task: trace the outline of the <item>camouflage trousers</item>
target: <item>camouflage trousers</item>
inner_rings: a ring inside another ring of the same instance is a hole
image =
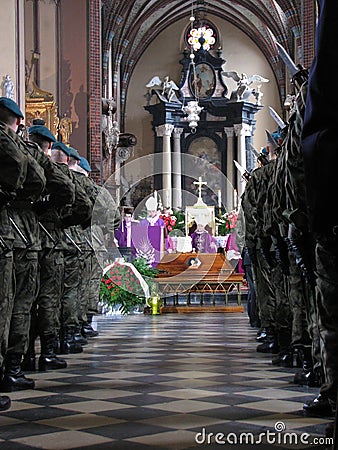
[[[275,328],[275,312],[276,304],[275,293],[271,281],[271,270],[262,256],[258,250],[257,252],[257,266],[254,266],[255,281],[256,293],[256,298],[260,321],[261,321],[261,326],[267,328]]]
[[[309,314],[308,287],[302,277],[299,269],[293,256],[289,254],[289,271],[290,273],[288,277],[289,281],[289,297],[292,314],[292,345],[295,346],[304,345],[308,346],[311,345],[311,339],[309,333]]]
[[[91,272],[91,265],[92,255],[85,251],[80,259],[81,273],[77,302],[77,313],[78,311],[77,325],[86,322],[87,318],[86,315],[88,307],[90,290]]]
[[[34,250],[29,250],[18,248],[14,250],[14,267],[16,287],[14,302],[10,325],[8,348],[8,353],[14,354],[15,353],[24,355],[28,348],[30,321],[30,314],[32,306],[37,297],[39,285],[39,275],[38,252]]]
[[[13,260],[13,253],[11,253],[6,256],[2,255],[0,258],[0,325],[0,372],[1,372],[7,350],[8,342],[8,337],[13,306],[14,298],[13,289],[14,283]]]
[[[78,253],[75,249],[64,251],[64,269],[63,290],[63,294],[61,300],[61,328],[65,328],[70,326],[74,326],[78,324],[78,313],[77,309],[78,305],[78,300],[81,272],[81,260]]]
[[[61,307],[61,300],[63,288],[64,266],[64,262],[63,251],[49,248],[46,248],[39,252],[40,274],[40,287],[36,303],[37,334],[41,336],[48,336],[55,335],[59,332],[60,323],[59,319]]]
[[[283,272],[280,264],[276,264],[271,271],[271,282],[273,286],[275,297],[275,319],[276,321],[275,326],[278,344],[281,353],[290,349],[291,341],[291,335],[292,315],[288,295],[288,281],[287,277]]]
[[[315,252],[317,277],[316,282],[316,303],[318,315],[318,324],[320,336],[320,348],[325,380],[324,384],[321,388],[321,393],[327,395],[332,401],[336,401],[338,382],[338,283],[338,241],[337,237],[320,236],[316,237],[316,248]]]
[[[94,314],[98,312],[99,294],[100,285],[102,276],[102,272],[103,270],[97,257],[94,255],[91,259],[91,274],[89,290],[89,296],[87,310],[90,314]]]

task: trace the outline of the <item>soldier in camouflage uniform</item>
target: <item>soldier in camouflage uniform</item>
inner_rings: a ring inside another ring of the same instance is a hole
[[[275,191],[273,176],[276,166],[276,156],[272,149],[270,151],[270,163],[264,166],[264,177],[266,181],[265,187],[266,191],[264,208],[263,206],[261,214],[263,219],[262,230],[262,240],[267,241],[264,248],[264,254],[271,269],[271,281],[275,295],[276,302],[275,305],[275,331],[277,340],[279,355],[272,360],[273,364],[289,367],[292,367],[292,354],[290,350],[291,340],[291,311],[288,296],[288,288],[287,267],[282,263],[281,256],[281,239],[279,234],[278,225],[274,222],[272,211],[273,198]]]
[[[326,0],[318,0],[319,13],[316,40],[316,51],[315,58],[310,71],[302,137],[302,149],[304,160],[306,192],[309,209],[310,228],[315,237],[316,293],[315,299],[317,307],[321,354],[325,378],[324,383],[321,387],[319,396],[303,406],[307,412],[313,414],[325,414],[333,412],[329,406],[335,408],[337,395],[338,381],[338,308],[337,304],[338,292],[338,209],[334,202],[338,187],[337,169],[338,165],[337,132],[337,94],[332,77],[338,67],[336,55],[336,50],[338,43],[338,3]]]
[[[98,185],[89,177],[91,170],[89,163],[85,158],[81,157],[80,161],[76,166],[77,170],[85,175],[89,192],[92,192],[92,198],[94,202],[94,206],[89,238],[96,252],[91,255],[90,282],[85,307],[83,311],[83,316],[79,318],[82,325],[82,334],[86,337],[93,337],[98,335],[97,331],[93,329],[91,325],[93,316],[98,313],[99,291],[102,274],[102,269],[105,263],[108,259],[108,254],[104,244],[104,235],[107,234],[113,235],[115,226],[119,223],[119,213],[109,193],[105,188]]]
[[[34,388],[34,381],[25,377],[21,369],[22,359],[28,348],[30,317],[30,311],[38,291],[38,252],[41,248],[40,243],[38,219],[33,204],[40,199],[46,185],[46,179],[43,169],[36,160],[34,153],[12,129],[11,136],[27,159],[28,163],[27,170],[27,175],[21,190],[17,192],[16,199],[9,201],[9,213],[17,227],[13,246],[14,250],[14,263],[16,286],[8,340],[8,347],[5,360],[5,370],[1,385],[2,391],[7,392],[22,389]]]
[[[91,269],[91,260],[95,252],[91,242],[91,232],[90,234],[91,216],[87,221],[76,227],[76,231],[78,238],[77,244],[81,247],[82,253],[78,258],[77,265],[78,275],[78,285],[76,295],[74,289],[74,296],[73,300],[75,303],[74,309],[75,313],[69,320],[69,324],[75,329],[75,341],[82,345],[86,345],[88,342],[81,332],[83,318],[88,300]],[[70,147],[70,159],[68,166],[78,183],[86,194],[93,208],[95,202],[96,190],[91,183],[87,181],[87,176],[78,170],[78,164],[81,158],[76,149]]]
[[[56,337],[56,328],[58,321],[57,317],[60,310],[64,267],[63,260],[63,239],[61,218],[73,203],[75,198],[75,188],[68,176],[64,174],[56,164],[52,162],[47,155],[55,138],[45,125],[33,125],[29,130],[30,146],[36,150],[40,164],[44,169],[47,182],[45,195],[42,201],[34,206],[39,216],[42,248],[39,254],[40,274],[39,293],[32,310],[32,315],[30,351],[26,360],[26,364],[31,370],[35,370],[35,352],[34,345],[36,336],[40,335],[41,353],[39,360],[39,370],[56,369],[66,368],[67,364],[65,360],[56,357],[54,350],[54,345]]]
[[[71,209],[71,214],[62,218],[62,223],[65,228],[65,236],[67,236],[65,243],[66,247],[64,251],[65,272],[64,273],[64,289],[61,301],[60,328],[60,334],[61,344],[58,350],[62,354],[75,353],[79,353],[83,351],[82,347],[75,339],[75,334],[74,319],[78,318],[76,309],[77,303],[80,278],[79,257],[83,256],[83,251],[85,244],[83,237],[79,233],[78,225],[87,223],[90,218],[92,211],[92,205],[87,195],[78,180],[68,166],[71,153],[70,149],[62,143],[57,142],[53,144],[52,151],[52,160],[58,164],[60,168],[71,180],[75,187],[75,200]]]
[[[0,296],[1,300],[0,315],[0,377],[2,378],[4,359],[7,351],[8,335],[9,330],[14,298],[13,287],[14,270],[13,265],[13,249],[14,233],[8,215],[8,210],[7,205],[8,201],[14,198],[17,190],[21,188],[26,177],[27,169],[27,160],[11,136],[16,130],[23,116],[23,115],[16,103],[10,99],[3,97],[0,100],[0,156],[2,164],[0,171],[0,234],[1,238],[0,261]],[[0,396],[0,411],[8,410],[11,403],[9,397],[5,396]],[[8,131],[10,127],[13,131]]]
[[[307,86],[306,80],[302,85],[296,98],[293,110],[290,116],[288,130],[278,160],[274,179],[277,190],[274,200],[274,213],[279,225],[280,233],[288,246],[289,280],[289,297],[292,314],[292,348],[298,352],[302,359],[303,371],[295,375],[294,383],[312,386],[318,385],[318,379],[313,370],[313,354],[317,362],[315,371],[320,372],[320,356],[318,351],[319,339],[312,284],[310,274],[312,270],[311,265],[311,258],[305,255],[311,255],[312,244],[309,235],[304,177],[303,159],[300,146],[300,136],[302,127]],[[306,79],[306,72],[299,74],[301,80]]]
[[[247,184],[243,197],[242,206],[245,218],[245,241],[252,264],[255,277],[255,283],[257,299],[258,312],[262,328],[266,330],[266,342],[264,342],[263,351],[276,351],[275,332],[275,318],[274,314],[275,304],[275,299],[270,278],[270,269],[266,261],[263,256],[263,252],[261,248],[262,243],[258,241],[257,229],[259,220],[258,215],[258,197],[261,190],[263,166],[252,172],[251,177]]]

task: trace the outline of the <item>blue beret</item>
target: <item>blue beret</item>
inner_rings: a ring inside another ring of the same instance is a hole
[[[29,127],[28,131],[29,135],[35,134],[41,136],[50,142],[56,142],[56,138],[55,137],[48,128],[42,125],[34,125],[30,127]]]
[[[80,167],[88,172],[91,172],[92,171],[90,166],[86,158],[82,157],[80,159],[79,165]]]
[[[70,151],[69,147],[68,147],[63,143],[58,141],[54,143],[52,147],[52,150],[55,149],[63,151],[67,156],[70,156]]]
[[[278,142],[278,138],[279,140],[282,136],[280,130],[279,128],[279,130],[272,133],[271,134],[274,139]]]
[[[77,150],[71,147],[69,147],[70,155],[72,157],[78,160],[79,162],[81,158],[81,157],[77,151]]]
[[[12,99],[5,97],[0,97],[0,107],[4,107],[11,111],[13,114],[19,118],[24,119],[24,116],[16,102],[15,103]]]

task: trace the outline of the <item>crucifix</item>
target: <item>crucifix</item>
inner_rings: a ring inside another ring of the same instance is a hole
[[[203,182],[202,179],[201,175],[198,182],[196,181],[192,183],[198,186],[199,195],[199,199],[203,200],[202,199],[202,187],[203,185],[207,185],[207,182]]]

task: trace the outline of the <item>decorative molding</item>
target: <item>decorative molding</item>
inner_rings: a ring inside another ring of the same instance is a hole
[[[234,131],[236,136],[251,136],[252,134],[252,125],[251,125],[244,123],[240,123],[242,124],[234,124]]]
[[[167,136],[171,137],[174,127],[174,125],[170,124],[165,124],[155,127],[157,137],[162,137]]]
[[[224,127],[224,132],[226,133],[227,137],[228,138],[232,138],[234,135],[234,128],[232,127]]]
[[[180,139],[181,136],[184,130],[182,129],[184,128],[176,128],[176,126],[173,130],[173,138],[176,139]]]

